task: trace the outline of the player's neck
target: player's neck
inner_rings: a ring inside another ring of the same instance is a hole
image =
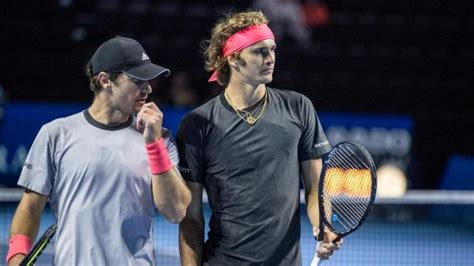
[[[261,84],[257,86],[252,85],[248,84],[241,84],[229,83],[225,90],[226,97],[229,97],[232,102],[236,107],[240,109],[244,109],[254,105],[261,100],[262,100],[265,95],[265,84]]]
[[[112,125],[124,123],[128,120],[130,115],[114,108],[113,108],[105,102],[102,101],[96,97],[91,105],[88,109],[89,114],[91,115],[93,119],[100,123],[108,125]]]

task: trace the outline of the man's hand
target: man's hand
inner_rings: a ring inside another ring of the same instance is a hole
[[[137,115],[137,127],[139,130],[144,129],[143,133],[145,144],[149,144],[156,141],[162,137],[162,126],[163,114],[156,104],[152,102],[150,102],[143,105],[141,109]]]
[[[335,243],[332,242],[337,238],[337,235],[332,232],[327,228],[325,226],[324,231],[324,235],[323,240],[319,242],[317,248],[316,252],[319,258],[323,260],[328,260],[333,253],[333,252],[339,249],[343,242],[343,239],[341,239]],[[316,240],[319,234],[319,229],[314,227],[313,228],[313,234],[315,238]]]
[[[26,256],[23,254],[18,254],[14,256],[9,260],[8,265],[9,266],[16,266],[20,265],[20,264]]]

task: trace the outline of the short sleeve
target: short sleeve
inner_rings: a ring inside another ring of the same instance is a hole
[[[203,154],[203,145],[204,137],[203,129],[204,127],[203,122],[203,118],[196,114],[191,113],[184,117],[179,126],[176,143],[177,142],[179,158],[180,162],[178,168],[185,180],[203,184],[205,180],[205,160]]]
[[[46,125],[41,128],[34,141],[30,149],[21,172],[18,184],[20,186],[36,192],[43,195],[49,195],[53,187],[56,170],[54,166],[54,146],[53,139],[50,132],[51,128]]]
[[[169,157],[173,165],[178,166],[179,162],[179,158],[177,149],[176,142],[170,130],[166,129],[163,133],[163,138],[164,138],[168,154]]]
[[[299,149],[299,157],[301,161],[318,158],[324,154],[330,151],[331,147],[328,141],[320,122],[316,111],[312,103],[308,98],[303,96],[301,104],[301,115],[303,132],[300,140]]]

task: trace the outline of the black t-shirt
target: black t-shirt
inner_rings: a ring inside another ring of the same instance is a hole
[[[311,101],[307,97],[295,92],[268,88],[268,102],[263,114],[255,125],[249,125],[239,117],[227,102],[223,93],[186,115],[181,123],[177,138],[180,161],[179,169],[186,180],[203,184],[207,192],[211,210],[210,229],[204,250],[204,258],[211,265],[261,264],[270,265],[301,265],[301,259],[299,243],[300,235],[299,188],[300,162],[316,158],[329,151],[330,147]]]

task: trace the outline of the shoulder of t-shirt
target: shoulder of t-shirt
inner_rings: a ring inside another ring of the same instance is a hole
[[[275,95],[277,97],[281,98],[282,100],[291,102],[293,106],[293,104],[301,104],[305,105],[308,104],[312,104],[311,100],[306,96],[298,92],[290,90],[283,89],[269,88]]]
[[[201,105],[190,112],[189,114],[195,114],[203,116],[208,115],[210,110],[211,110],[217,105],[221,103],[219,103],[220,99],[220,94],[211,99],[207,102]]]
[[[197,127],[203,126],[205,124],[210,121],[212,114],[212,110],[219,104],[220,98],[219,100],[220,94],[212,99],[198,107],[187,113],[183,118],[181,122],[181,124],[187,126],[194,125]]]
[[[46,130],[49,132],[53,132],[58,131],[63,128],[69,128],[77,126],[82,126],[77,122],[81,120],[81,119],[85,121],[85,120],[84,116],[82,112],[80,112],[64,117],[57,118],[51,121],[46,123],[42,126],[42,130]]]

